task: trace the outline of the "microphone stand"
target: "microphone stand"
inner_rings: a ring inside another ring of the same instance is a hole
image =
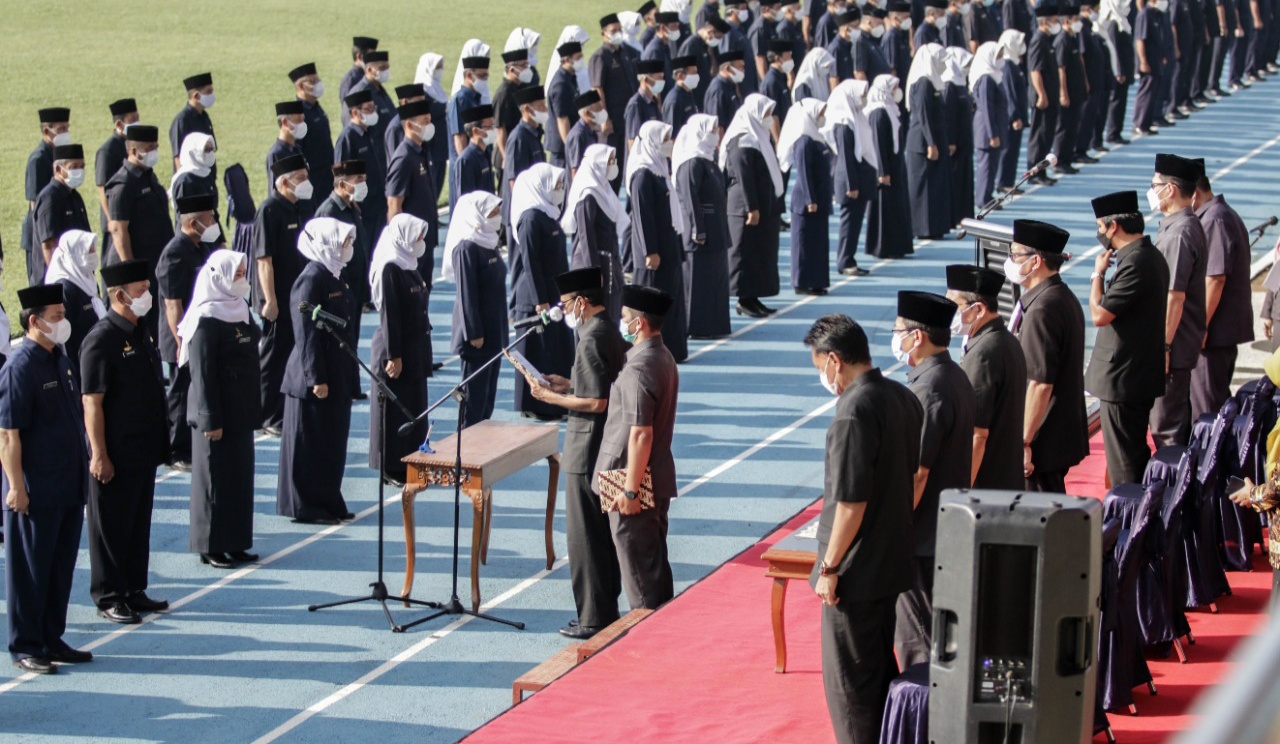
[[[441,397],[420,414],[401,427],[402,432],[427,416],[449,400],[455,400],[458,405],[458,411],[455,435],[453,544],[452,559],[452,586],[450,598],[445,603],[426,603],[438,611],[405,624],[402,629],[406,630],[442,616],[452,616],[465,615],[524,629],[524,623],[505,619],[471,610],[462,604],[458,594],[461,484],[464,478],[461,453],[467,395],[465,388],[472,379],[476,377],[501,358],[511,349],[533,334],[543,332],[548,322],[531,326],[522,334]]]
[[[1024,173],[1011,189],[994,198],[989,202],[977,213],[973,219],[982,220],[992,212],[1002,207],[1027,180],[1047,169],[1047,165],[1045,169],[1034,168]],[[961,229],[957,234],[957,241],[967,236],[967,230]]]
[[[344,339],[340,330],[325,320],[317,318],[314,322],[318,328],[330,334],[342,350],[355,360],[378,388],[380,404],[379,426],[381,433],[378,456],[378,509],[377,574],[376,580],[368,585],[372,588],[368,594],[326,603],[309,605],[307,609],[311,612],[333,607],[369,601],[377,601],[381,606],[392,632],[403,632],[405,627],[396,623],[387,605],[390,596],[384,581],[384,531],[385,519],[384,480],[382,472],[382,463],[387,441],[386,418],[386,406],[388,401],[398,407],[407,419],[414,416],[383,380],[376,376]],[[433,608],[441,607],[438,603],[423,601],[404,596],[395,598],[407,605],[415,605]]]
[[[1250,242],[1249,247],[1252,248],[1264,235],[1267,229],[1277,223],[1272,221],[1268,221],[1257,227],[1253,228],[1250,232],[1253,233],[1257,233],[1256,237]]]

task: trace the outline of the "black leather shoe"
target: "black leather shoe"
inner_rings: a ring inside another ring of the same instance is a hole
[[[735,308],[738,315],[745,315],[749,317],[758,318],[768,317],[768,313],[740,300],[736,304]]]
[[[13,665],[24,671],[28,672],[47,675],[56,673],[57,669],[48,659],[37,657],[25,657],[15,661]]]
[[[202,564],[210,565],[215,568],[226,569],[234,568],[236,565],[228,556],[222,553],[201,553],[200,558]]]
[[[1087,164],[1095,164],[1101,161],[1099,159],[1086,154],[1076,158],[1075,162]]]
[[[241,563],[251,563],[259,559],[259,555],[244,551],[234,551],[227,554],[232,560]]]
[[[599,632],[603,628],[592,626],[582,626],[575,623],[572,623],[559,629],[559,633],[566,637],[581,640],[589,639]]]
[[[442,363],[433,363],[432,368],[433,371],[437,371],[443,368],[444,364]]]
[[[854,266],[841,269],[839,273],[846,276],[865,276],[870,273],[867,269],[857,266]]]
[[[340,520],[333,518],[296,518],[291,520],[292,523],[298,524],[321,525],[330,526],[340,524]]]
[[[140,616],[135,612],[124,602],[118,602],[106,608],[99,608],[98,613],[99,616],[112,622],[120,624],[136,624],[142,621]]]
[[[62,650],[54,652],[50,655],[49,660],[53,662],[72,664],[83,663],[90,663],[93,659],[93,653],[86,651],[82,651],[68,647]]]
[[[361,389],[353,394],[353,400],[363,401],[369,398],[368,394]]]
[[[169,467],[174,470],[180,472],[190,472],[192,468],[191,463],[187,460],[179,460],[175,460],[169,463]]]
[[[767,315],[771,315],[777,312],[777,308],[772,308],[765,305],[758,299],[754,301],[756,308],[762,311]]]
[[[342,521],[350,521],[355,519],[355,514],[351,512],[347,512],[338,518]]]
[[[145,612],[151,612],[167,610],[170,604],[165,600],[159,600],[151,598],[143,592],[139,592],[129,596],[127,600],[128,606],[136,611]]]
[[[824,288],[817,288],[795,287],[794,290],[796,294],[810,296],[825,296],[829,292]]]

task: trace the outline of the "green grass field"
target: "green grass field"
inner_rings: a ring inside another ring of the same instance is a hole
[[[95,230],[98,226],[92,155],[112,131],[107,103],[121,97],[137,98],[142,122],[160,126],[162,143],[158,177],[166,186],[173,172],[166,132],[172,119],[186,101],[181,79],[204,70],[213,72],[218,102],[210,111],[217,134],[219,166],[243,162],[259,199],[265,194],[261,164],[276,134],[273,103],[295,96],[286,72],[299,64],[314,60],[328,89],[322,101],[333,120],[337,136],[338,82],[351,64],[350,42],[352,35],[373,35],[391,55],[392,86],[411,82],[419,55],[432,50],[446,57],[445,86],[449,87],[462,43],[473,36],[490,44],[496,62],[511,29],[522,25],[542,33],[538,66],[543,75],[563,26],[581,24],[594,37],[585,50],[588,55],[598,47],[598,19],[604,14],[640,4],[616,0],[489,0],[475,3],[391,0],[380,3],[340,2],[336,0],[209,0],[201,4],[168,0],[116,0],[51,7],[5,0],[0,6],[6,22],[6,84],[0,100],[0,119],[9,123],[0,134],[0,168],[6,186],[0,193],[0,228],[8,258],[0,297],[17,323],[16,289],[25,284],[25,269],[20,248],[20,226],[27,209],[23,188],[26,159],[39,139],[37,109],[48,106],[70,106],[72,140],[83,144],[88,156],[86,184],[80,188]]]

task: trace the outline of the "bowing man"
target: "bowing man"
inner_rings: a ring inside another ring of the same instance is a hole
[[[469,378],[502,351],[508,336],[506,285],[507,268],[497,248],[501,217],[501,199],[482,192],[474,192],[460,198],[448,231],[445,251],[446,279],[453,279],[457,284],[452,320],[452,351],[461,356],[463,380]],[[464,426],[470,426],[490,418],[494,408],[500,369],[497,364],[492,364],[466,385]]]
[[[480,104],[462,113],[463,133],[469,143],[457,157],[452,176],[452,199],[476,191],[494,194],[495,184],[492,162],[488,153],[496,140],[494,110],[492,104]]]
[[[619,236],[624,234],[630,225],[630,220],[610,184],[616,177],[619,169],[616,151],[610,145],[596,144],[586,148],[582,164],[572,182],[561,220],[565,233],[572,236],[571,267],[576,269],[594,266],[602,271],[605,306],[611,317],[617,317],[620,311],[623,276],[619,256]]]
[[[769,127],[775,104],[762,94],[751,94],[747,99],[722,137],[719,162],[726,175],[728,196],[727,207],[731,240],[730,257],[731,290],[738,299],[736,307],[738,314],[753,317],[764,317],[776,311],[765,306],[759,298],[776,296],[779,291],[778,262],[778,235],[784,191],[781,170],[771,141]]]
[[[659,121],[653,121],[641,127],[627,163],[627,177],[631,223],[629,251],[634,268],[634,284],[657,288],[673,298],[664,321],[663,341],[677,362],[681,362],[688,356],[687,333],[687,310],[684,298],[684,284],[681,241],[674,225],[683,221],[679,201],[672,188],[669,172],[669,157],[673,149],[671,127]]]
[[[511,210],[513,245],[509,253],[511,297],[509,303],[510,317],[515,320],[543,312],[560,301],[554,278],[568,271],[568,257],[564,232],[559,223],[561,209],[565,201],[567,176],[564,169],[545,163],[536,163],[516,179]],[[552,322],[514,347],[544,375],[554,374],[562,377],[570,372],[573,364],[573,337],[569,327]],[[544,420],[559,420],[566,414],[563,408],[545,403],[531,396],[528,381],[521,375],[515,375],[514,407],[522,416]]]
[[[784,124],[778,145],[779,167],[785,171],[795,170],[796,182],[791,199],[791,282],[797,294],[824,296],[830,283],[830,244],[828,223],[833,199],[833,180],[829,149],[821,131],[825,125],[826,103],[814,99],[803,99],[793,107]]]
[[[903,97],[897,78],[891,75],[882,75],[875,79],[867,95],[865,111],[871,129],[877,177],[876,184],[877,190],[867,228],[866,250],[869,255],[879,258],[895,258],[914,253],[910,228],[910,200],[904,158],[901,145],[899,103]]]
[[[92,327],[107,314],[107,308],[99,296],[99,290],[94,275],[99,265],[95,234],[81,230],[70,230],[62,234],[45,277],[47,284],[60,284],[63,289],[65,316],[70,324],[70,335],[63,345],[78,381],[79,375],[80,346]]]
[[[88,477],[88,460],[80,389],[60,344],[68,338],[69,326],[64,317],[62,286],[42,285],[17,290],[26,336],[0,369],[0,458],[5,496],[4,543],[9,654],[15,665],[24,672],[52,674],[58,671],[52,662],[73,663],[92,661],[92,653],[74,650],[62,639],[80,542]]]
[[[546,154],[542,141],[543,129],[549,121],[549,112],[547,108],[543,87],[531,85],[516,91],[514,95],[520,115],[520,121],[512,131],[506,143],[505,156],[503,161],[502,188],[503,223],[510,235],[510,199],[516,178],[535,163],[546,162]]]
[[[721,338],[730,334],[728,253],[730,236],[728,224],[725,179],[717,161],[718,134],[716,117],[697,113],[676,138],[672,159],[672,171],[674,175],[674,191],[680,203],[679,220],[676,225],[683,242],[684,268],[684,299],[688,316],[688,336],[699,339]]]
[[[284,426],[280,447],[276,513],[304,524],[334,524],[354,518],[341,494],[353,395],[359,387],[356,364],[340,346],[339,337],[351,348],[356,348],[354,317],[360,311],[353,292],[340,278],[342,268],[352,258],[355,228],[333,218],[316,218],[307,223],[298,240],[297,252],[307,261],[291,288],[288,310],[297,342],[291,351],[281,390],[285,397]],[[304,302],[347,321],[347,327],[322,330],[309,313],[305,315],[299,306]]]
[[[953,226],[951,197],[950,156],[942,97],[943,82],[942,75],[945,69],[944,47],[934,43],[920,47],[913,61],[907,83],[907,108],[910,112],[905,148],[913,233],[918,239],[938,239]]]
[[[432,374],[432,355],[429,341],[431,326],[428,315],[429,286],[419,272],[419,259],[426,254],[426,238],[431,226],[411,214],[401,213],[392,218],[375,246],[368,278],[373,303],[379,313],[380,322],[373,336],[371,351],[372,370],[406,407],[415,414],[427,407],[427,379]],[[408,422],[398,406],[386,404],[375,389],[370,405],[370,427],[369,466],[378,470],[382,477],[395,484],[404,485],[407,470],[401,459],[416,450],[427,434],[427,421],[418,421],[410,435],[398,436],[399,427]]]
[[[259,373],[256,348],[260,334],[246,303],[250,289],[246,256],[223,248],[214,252],[198,273],[191,304],[179,326],[179,363],[189,368],[191,383],[186,414],[193,431],[189,542],[189,551],[200,554],[202,563],[224,570],[258,558],[248,551],[253,544],[254,498],[254,433],[261,419],[261,401],[256,392]]]
[[[976,200],[977,205],[985,205],[993,199],[998,177],[999,166],[1006,143],[1005,138],[1010,129],[1009,107],[1002,84],[1007,68],[1017,65],[1006,65],[1001,58],[1002,47],[994,42],[986,42],[979,46],[968,76],[968,82],[975,112],[972,121],[973,135],[972,144],[977,156]]]
[[[169,460],[169,433],[159,351],[144,319],[151,307],[150,269],[144,261],[134,259],[103,268],[102,276],[111,304],[110,312],[93,327],[81,346],[82,392],[90,451],[87,517],[91,576],[90,593],[100,616],[114,623],[129,624],[141,622],[138,613],[168,609],[168,602],[147,597],[151,527],[157,466]]]
[[[826,115],[830,129],[829,142],[835,154],[833,191],[836,204],[840,205],[840,226],[836,268],[840,274],[848,276],[863,276],[869,272],[857,265],[856,254],[866,212],[876,195],[876,155],[873,136],[869,121],[864,111],[869,83],[863,80],[848,80],[837,86],[830,97]]]

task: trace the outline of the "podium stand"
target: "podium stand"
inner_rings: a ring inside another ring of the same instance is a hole
[[[966,233],[974,238],[975,250],[974,264],[1003,273],[1003,263],[1010,253],[1013,235],[1012,227],[985,220],[963,219],[960,226]],[[1012,282],[1007,282],[1002,288],[999,298],[1000,311],[1002,316],[1007,319],[1011,316],[1012,311],[1020,296],[1020,287]]]

